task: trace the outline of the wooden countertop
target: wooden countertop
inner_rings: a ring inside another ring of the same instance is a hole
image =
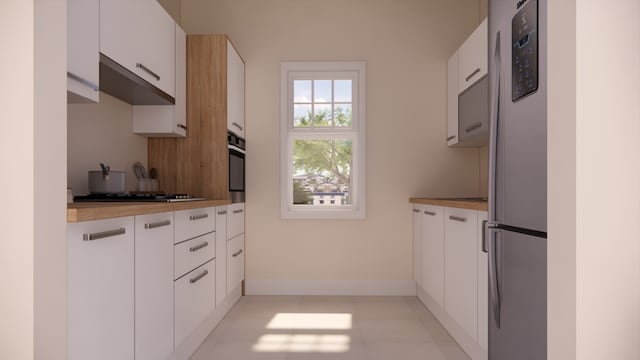
[[[196,200],[198,201],[176,202],[81,202],[68,204],[67,209],[67,222],[79,222],[111,218],[175,211],[216,206],[221,206],[231,204],[231,200]]]
[[[415,204],[422,204],[438,206],[457,208],[467,209],[471,210],[488,211],[488,203],[486,199],[482,198],[410,198],[408,202]]]

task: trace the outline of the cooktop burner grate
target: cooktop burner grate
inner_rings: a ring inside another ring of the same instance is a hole
[[[90,194],[86,195],[74,196],[74,202],[173,202],[190,201],[205,200],[205,198],[199,198],[184,194]]]

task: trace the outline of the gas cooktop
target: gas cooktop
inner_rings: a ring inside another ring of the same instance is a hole
[[[190,201],[205,200],[205,198],[200,198],[185,194],[88,194],[90,195],[74,196],[74,202],[179,202]]]

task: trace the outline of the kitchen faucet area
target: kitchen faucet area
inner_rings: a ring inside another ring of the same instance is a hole
[[[5,275],[0,287],[0,359],[23,360],[339,360],[640,360],[640,165],[640,57],[639,1],[461,0],[1,0],[3,60],[0,68],[1,184],[7,191],[1,224],[0,268]]]

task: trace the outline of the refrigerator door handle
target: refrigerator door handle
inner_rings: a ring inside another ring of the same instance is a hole
[[[489,297],[490,305],[493,311],[496,328],[500,329],[500,318],[501,306],[499,286],[498,267],[498,242],[497,235],[499,230],[499,225],[491,223],[487,223],[487,231],[489,234],[489,250],[488,254],[489,272]]]
[[[500,309],[501,311],[498,271],[498,243],[497,234],[500,226],[496,222],[496,182],[497,142],[498,130],[500,115],[501,79],[501,34],[498,30],[495,36],[495,48],[493,66],[493,84],[490,95],[490,133],[489,156],[489,208],[487,228],[489,247],[488,257],[489,267],[489,301],[493,311],[495,324],[498,329],[500,328]]]
[[[496,166],[497,158],[498,124],[500,116],[499,105],[500,107],[501,79],[501,62],[500,45],[501,35],[499,30],[496,34],[496,38],[494,58],[493,69],[493,76],[494,80],[490,95],[490,123],[489,164],[488,174],[489,182],[488,186],[489,206],[488,218],[489,222],[496,222],[496,203],[495,205],[497,167]]]

